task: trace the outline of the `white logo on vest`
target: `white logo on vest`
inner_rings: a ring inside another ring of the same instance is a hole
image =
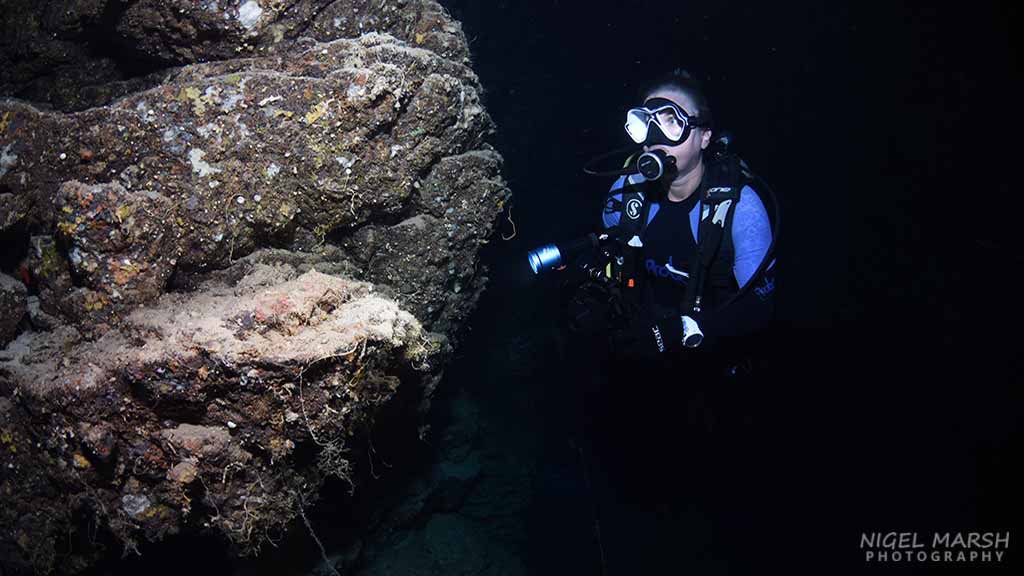
[[[629,218],[633,220],[638,219],[640,215],[641,201],[635,198],[628,201],[626,207],[626,213]]]

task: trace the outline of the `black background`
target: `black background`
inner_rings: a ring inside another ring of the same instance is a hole
[[[861,531],[1009,530],[1019,525],[1019,342],[1022,246],[1017,233],[1022,206],[1017,178],[1017,49],[1011,36],[1020,9],[987,1],[946,7],[886,4],[613,2],[447,2],[443,3],[463,24],[486,95],[486,106],[500,128],[494,143],[506,159],[506,175],[513,191],[518,237],[496,248],[496,282],[483,306],[509,301],[517,289],[500,281],[529,248],[574,238],[597,228],[605,181],[584,176],[580,167],[591,157],[627,143],[621,127],[623,113],[650,79],[680,65],[706,80],[717,122],[737,135],[737,149],[780,195],[784,217],[779,256],[779,324],[769,346],[774,364],[758,382],[760,448],[771,447],[776,457],[759,459],[740,487],[759,510],[753,536],[738,537],[718,551],[744,568],[771,553],[787,560],[787,572],[835,573],[885,569],[865,566],[856,547]],[[579,385],[560,373],[540,387]],[[677,473],[665,466],[645,473]]]

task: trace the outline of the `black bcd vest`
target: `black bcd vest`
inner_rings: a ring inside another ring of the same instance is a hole
[[[701,204],[698,231],[697,249],[688,267],[691,275],[683,305],[684,309],[700,309],[720,303],[738,291],[733,272],[734,247],[731,232],[732,221],[742,188],[757,181],[743,160],[733,154],[717,154],[705,159],[705,173],[697,191]],[[622,192],[622,200],[609,200],[605,211],[620,211],[619,225],[615,229],[616,234],[625,243],[635,236],[642,240],[646,229],[651,203],[665,194],[657,182],[630,184],[627,178],[626,184],[614,193]],[[626,252],[622,275],[639,283],[641,258],[637,248]]]

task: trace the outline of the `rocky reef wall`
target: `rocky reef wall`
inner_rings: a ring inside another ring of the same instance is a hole
[[[411,420],[426,409],[465,320],[487,282],[478,251],[489,240],[508,191],[501,176],[501,158],[485,141],[492,129],[460,27],[434,1],[364,2],[356,1],[128,2],[71,1],[61,15],[45,5],[17,1],[3,18],[3,48],[0,118],[0,364],[0,560],[9,570],[75,574],[104,552],[94,536],[102,530],[127,550],[174,534],[207,531],[221,534],[241,554],[253,553],[314,501],[326,477],[333,475],[357,485],[365,475],[353,464],[366,449],[375,414],[391,402],[405,402]],[[135,68],[124,63],[112,47],[123,47]],[[33,32],[49,40],[30,49]],[[98,72],[67,76],[64,67]]]

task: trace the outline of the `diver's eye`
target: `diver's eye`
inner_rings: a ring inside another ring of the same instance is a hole
[[[669,126],[674,126],[678,125],[678,120],[674,114],[667,112],[658,115],[658,119],[661,124]]]

